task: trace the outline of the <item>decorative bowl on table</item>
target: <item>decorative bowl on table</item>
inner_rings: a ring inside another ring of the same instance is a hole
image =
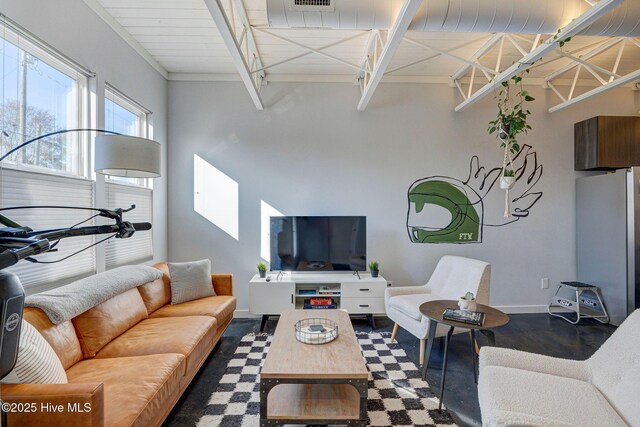
[[[321,318],[309,318],[298,321],[294,326],[296,339],[302,343],[316,345],[321,344],[325,344],[332,341],[338,337],[338,325],[332,320]]]

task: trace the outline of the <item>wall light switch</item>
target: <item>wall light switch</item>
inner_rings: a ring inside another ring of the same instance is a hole
[[[547,278],[543,278],[541,282],[541,285],[542,289],[548,289],[549,287],[549,279]]]

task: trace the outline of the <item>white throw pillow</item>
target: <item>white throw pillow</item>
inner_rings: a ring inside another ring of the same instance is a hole
[[[177,263],[168,263],[169,270],[171,281],[171,303],[176,304],[211,296],[215,296],[215,292],[212,285],[211,274],[211,263],[209,259],[206,259],[198,261]]]
[[[23,319],[22,323],[17,362],[13,369],[2,381],[2,383],[11,384],[64,384],[68,383],[67,375],[58,356],[50,345],[39,332],[39,331]]]

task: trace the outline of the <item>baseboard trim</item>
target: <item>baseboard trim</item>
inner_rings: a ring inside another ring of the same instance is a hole
[[[548,305],[506,305],[502,306],[494,306],[494,308],[498,309],[508,314],[531,314],[548,313]],[[551,312],[569,312],[569,310],[564,309],[560,307],[552,307]]]
[[[234,312],[234,317],[237,318],[261,318],[261,316],[257,315],[251,314],[248,309],[236,309]]]
[[[547,305],[505,305],[503,306],[493,306],[496,308],[508,314],[526,314],[547,313]],[[252,314],[246,309],[237,309],[234,313],[234,318],[261,318],[261,316]],[[567,311],[560,308],[552,308],[552,312],[558,312]],[[387,316],[383,314],[373,314],[377,318]]]
[[[547,313],[547,305],[504,305],[502,306],[498,305],[493,307],[504,312],[508,314],[517,314],[540,313]]]
[[[254,318],[258,319],[262,317],[261,316],[252,314],[246,309],[236,309],[234,312],[234,318]],[[386,314],[382,313],[377,313],[379,314],[374,314],[374,317],[379,318],[386,317]]]

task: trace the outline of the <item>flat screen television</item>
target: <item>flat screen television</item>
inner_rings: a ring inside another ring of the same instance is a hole
[[[275,216],[270,218],[270,270],[275,271],[283,270],[292,271],[320,272],[335,271],[366,271],[366,216]]]

